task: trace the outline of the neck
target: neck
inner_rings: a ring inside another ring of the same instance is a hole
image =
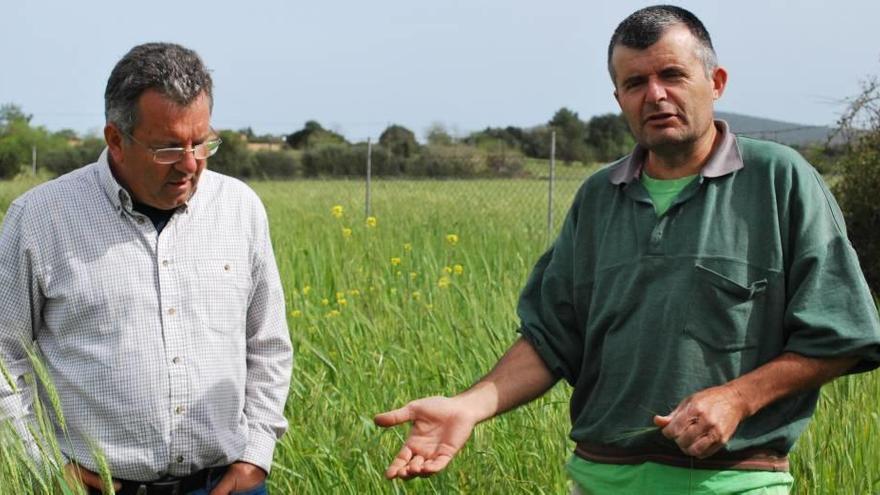
[[[697,140],[684,146],[680,144],[667,147],[658,147],[648,151],[646,158],[644,171],[651,177],[657,179],[675,179],[698,174],[709,158],[716,147],[721,135],[713,123],[707,132]]]

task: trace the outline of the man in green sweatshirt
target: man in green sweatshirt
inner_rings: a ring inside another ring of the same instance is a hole
[[[538,261],[524,289],[518,307],[522,334],[489,374],[459,396],[425,398],[375,417],[381,427],[413,422],[409,438],[386,472],[389,479],[431,475],[443,469],[466,441],[476,424],[541,396],[561,378],[571,384],[571,438],[578,444],[567,469],[583,493],[787,493],[792,483],[786,456],[814,412],[820,385],[842,374],[871,370],[880,364],[880,322],[836,203],[817,172],[795,151],[777,144],[735,136],[724,122],[713,119],[713,104],[724,92],[728,73],[718,65],[708,31],[692,13],[674,6],[653,6],[635,12],[619,25],[609,44],[608,63],[616,98],[638,143],[632,153],[590,177],[580,189],[555,244]],[[632,435],[653,424],[657,431]]]

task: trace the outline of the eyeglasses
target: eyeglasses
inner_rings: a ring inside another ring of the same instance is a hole
[[[184,159],[186,153],[192,153],[195,160],[202,160],[214,155],[218,150],[222,140],[218,137],[196,145],[191,148],[175,147],[155,149],[138,140],[126,132],[121,132],[126,136],[133,141],[150,151],[153,155],[153,159],[156,163],[165,165],[174,164]]]

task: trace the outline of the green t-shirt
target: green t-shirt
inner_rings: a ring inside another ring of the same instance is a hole
[[[668,180],[651,178],[646,172],[641,173],[641,181],[651,198],[656,212],[657,216],[661,216],[666,212],[673,201],[685,187],[698,177],[697,175],[688,176],[681,178]]]
[[[676,445],[657,431],[636,435],[628,434],[652,425],[652,416],[669,412],[684,398],[700,390],[729,382],[788,351],[813,358],[855,356],[861,360],[851,372],[870,370],[880,364],[880,321],[855,253],[847,239],[841,212],[818,173],[798,153],[782,145],[726,134],[699,177],[684,187],[660,217],[639,178],[644,152],[640,151],[593,175],[581,186],[554,246],[539,259],[522,293],[518,307],[522,335],[531,343],[553,373],[573,386],[570,407],[573,441],[632,456],[685,457]],[[778,400],[742,422],[729,443],[711,459],[729,458],[746,449],[764,449],[786,455],[806,426],[816,406],[819,390],[810,390]]]

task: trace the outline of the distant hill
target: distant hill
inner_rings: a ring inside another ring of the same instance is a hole
[[[812,143],[824,144],[834,129],[827,126],[811,126],[762,118],[726,112],[715,112],[716,118],[726,120],[735,134],[769,140],[792,146],[800,146]]]

